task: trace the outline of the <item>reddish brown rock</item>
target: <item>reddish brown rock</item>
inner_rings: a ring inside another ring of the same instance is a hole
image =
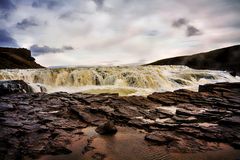
[[[138,128],[147,132],[145,138],[148,142],[155,141],[154,145],[165,145],[170,152],[194,152],[212,150],[207,144],[209,142],[226,143],[236,148],[239,148],[240,135],[239,137],[240,129],[239,125],[240,119],[239,105],[240,107],[239,99],[240,91],[237,84],[232,84],[234,88],[229,89],[230,84],[221,84],[212,85],[211,90],[202,92],[195,92],[184,90],[180,90],[173,92],[159,93],[155,93],[147,97],[120,97],[114,94],[88,95],[90,94],[70,94],[62,92],[49,94],[43,93],[17,93],[0,96],[0,153],[1,159],[17,159],[25,156],[36,158],[43,154],[66,154],[71,153],[67,146],[73,137],[77,136],[81,139],[83,135],[82,129],[88,126],[100,126],[95,130],[101,134],[116,133],[116,126],[124,126]],[[176,113],[167,109],[176,108]],[[115,127],[110,121],[114,119]],[[102,158],[96,154],[96,158]]]
[[[109,121],[105,123],[101,125],[100,125],[96,128],[96,132],[103,135],[111,135],[116,133],[117,131],[117,129],[114,124],[113,121]]]

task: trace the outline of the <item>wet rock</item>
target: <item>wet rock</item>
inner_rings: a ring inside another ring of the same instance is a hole
[[[169,118],[165,120],[157,119],[155,125],[155,126],[160,128],[161,129],[166,128],[164,129],[171,130],[175,130],[178,126],[179,128],[179,124],[177,123],[172,119],[169,119]]]
[[[101,153],[95,153],[92,157],[93,160],[101,160],[105,159],[106,155],[105,155]]]
[[[228,114],[226,115],[230,116],[232,115],[232,112],[225,109],[207,109],[206,112],[214,114],[224,115]]]
[[[199,112],[194,111],[196,112],[192,111],[191,111],[184,109],[181,108],[176,110],[176,114],[179,115],[192,116],[196,116]]]
[[[145,119],[142,117],[136,117],[128,121],[128,124],[131,126],[142,129],[147,129],[153,125],[154,123],[155,125],[155,121],[149,119]]]
[[[0,81],[0,96],[9,94],[18,93],[32,93],[33,91],[32,89],[28,84],[21,80],[11,80],[7,81]]]
[[[97,107],[91,107],[89,108],[90,112],[95,113],[100,113],[98,112],[102,113],[101,112],[104,114],[105,114],[109,115],[114,112],[114,109],[108,106],[99,106]]]
[[[237,76],[237,72],[235,71],[231,71],[229,72],[230,74],[231,75],[235,77]]]
[[[101,125],[96,128],[96,132],[102,135],[108,135],[115,134],[117,131],[117,129],[114,124],[113,121],[109,121]]]
[[[174,116],[173,119],[178,123],[195,123],[199,120],[198,119],[192,116],[188,117],[184,117]]]
[[[174,115],[175,114],[165,109],[159,108],[157,108],[156,111],[167,116],[168,117],[173,117]]]
[[[96,125],[98,125],[106,121],[107,120],[105,116],[106,115],[104,115],[97,113],[91,113],[89,109],[90,108],[82,105],[77,105],[79,106],[72,106],[70,107],[70,111],[76,115],[79,119],[89,124]]]
[[[208,92],[221,91],[225,91],[230,92],[235,91],[239,91],[240,85],[240,83],[217,83],[215,84],[210,84],[200,85],[199,88],[199,92]]]
[[[167,92],[163,94],[161,93],[154,93],[146,97],[150,100],[158,103],[159,103],[163,105],[169,106],[177,104],[175,103],[177,102],[173,100],[169,98],[169,97],[168,92]],[[171,93],[171,92],[169,93],[170,95]]]
[[[82,153],[82,154],[86,154],[86,153],[95,149],[95,148],[91,146],[91,144],[93,141],[93,137],[92,137],[88,139],[87,138],[87,143],[85,147],[83,148]]]
[[[240,116],[235,116],[231,117],[227,117],[220,120],[219,123],[220,125],[233,126],[240,126]]]
[[[9,110],[13,110],[14,108],[12,104],[9,104],[5,102],[0,102],[0,112],[6,111]]]
[[[195,92],[184,90],[179,90],[174,92],[156,93],[148,96],[148,98],[136,96],[122,97],[112,94],[91,95],[87,94],[70,94],[63,92],[49,94],[43,93],[17,93],[0,96],[0,156],[4,153],[5,157],[0,159],[15,159],[26,156],[35,158],[42,154],[56,154],[71,153],[66,147],[76,135],[81,139],[83,135],[82,129],[88,126],[100,126],[95,130],[100,134],[116,134],[117,128],[109,121],[113,120],[117,125],[137,128],[145,130],[146,134],[145,139],[159,145],[166,145],[168,151],[181,152],[192,152],[209,150],[208,142],[222,142],[237,147],[240,140],[240,121],[239,116],[240,96],[240,90],[238,85],[234,84],[221,84],[209,85],[204,92]],[[91,146],[85,150],[93,149]]]
[[[53,155],[65,154],[69,154],[73,152],[72,151],[63,146],[60,146],[56,145],[58,146],[53,146],[53,147],[49,149],[48,153],[52,154]]]
[[[240,141],[236,142],[231,143],[232,146],[236,149],[240,149]]]
[[[156,132],[149,133],[145,136],[145,140],[149,141],[154,142],[160,145],[165,145],[170,143],[174,141],[178,141],[180,139],[170,134],[168,133],[170,132],[164,133],[166,132],[162,132],[154,131]]]
[[[24,126],[23,125],[21,122],[10,119],[8,119],[2,123],[2,125],[10,127],[17,128]]]
[[[142,108],[142,109],[146,109],[153,108],[151,107],[155,104],[154,103],[145,97],[137,96],[130,96],[128,97],[123,97],[123,101],[124,100],[130,105],[138,106]]]
[[[46,93],[47,92],[47,88],[43,86],[39,85],[37,86],[40,88],[40,92],[42,92]]]

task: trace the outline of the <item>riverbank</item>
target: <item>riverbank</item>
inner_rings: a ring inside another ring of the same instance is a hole
[[[148,145],[159,149],[158,147],[169,153],[203,153],[207,151],[220,151],[225,149],[221,144],[226,144],[231,146],[236,149],[240,148],[240,114],[239,110],[240,102],[240,83],[220,83],[201,86],[199,88],[199,92],[195,92],[187,90],[178,90],[173,92],[157,93],[150,94],[146,97],[136,96],[120,97],[116,94],[102,94],[96,95],[77,93],[79,94],[72,94],[61,92],[49,94],[45,93],[18,93],[6,95],[0,97],[0,124],[1,128],[0,137],[0,155],[1,159],[28,159],[39,158],[44,155],[58,155],[75,153],[75,151],[68,147],[76,136],[80,140],[86,138],[84,132],[84,128],[98,126],[110,120],[113,121],[119,130],[115,136],[121,133],[121,127],[125,127],[142,130],[142,141]],[[93,159],[103,159],[109,157],[106,153],[94,154],[90,156]],[[82,147],[86,149],[85,154],[89,150],[94,150],[91,145],[83,145]],[[239,156],[240,150],[234,150],[234,155]],[[89,144],[92,139],[88,140]]]

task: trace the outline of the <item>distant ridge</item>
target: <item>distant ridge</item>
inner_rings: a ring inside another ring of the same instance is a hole
[[[40,68],[44,68],[44,67],[36,63],[34,58],[31,55],[31,51],[28,50],[23,48],[12,48],[0,47],[0,69],[25,69]]]
[[[188,56],[182,56],[160,60],[146,65],[183,65],[196,69],[202,69],[217,70],[221,70],[235,72],[239,75],[240,75],[240,45],[236,45],[234,46],[228,47],[215,50],[211,51]]]

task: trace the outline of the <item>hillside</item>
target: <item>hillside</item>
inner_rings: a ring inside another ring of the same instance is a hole
[[[25,69],[38,68],[42,68],[44,67],[36,63],[34,58],[31,56],[31,52],[29,50],[22,48],[6,48],[0,47],[0,69]]]
[[[196,54],[194,55],[177,57],[160,60],[149,64],[147,65],[185,65],[192,68],[197,69],[201,69],[220,70],[224,70],[237,72],[238,76],[240,73],[240,45],[235,45],[237,46],[233,46],[225,48],[215,50],[203,53]]]

